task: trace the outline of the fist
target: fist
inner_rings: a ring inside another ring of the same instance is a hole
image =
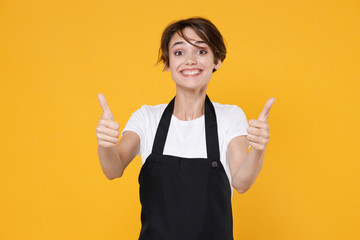
[[[247,129],[248,133],[247,138],[249,142],[250,146],[251,146],[256,149],[261,151],[265,150],[266,147],[269,140],[270,135],[269,128],[268,120],[269,112],[275,100],[275,98],[270,98],[266,103],[264,108],[260,114],[258,120],[252,119],[249,122],[249,128]]]
[[[99,102],[102,109],[102,114],[96,128],[96,133],[98,145],[104,147],[114,147],[117,143],[119,140],[119,133],[120,125],[116,122],[114,121],[112,112],[110,110],[108,106],[105,98],[103,94],[99,93],[98,96]]]

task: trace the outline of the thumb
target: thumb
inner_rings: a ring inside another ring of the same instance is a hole
[[[265,107],[264,108],[260,114],[258,120],[265,121],[267,121],[268,120],[269,112],[275,100],[275,98],[274,97],[270,98],[265,104]]]
[[[103,111],[101,118],[104,119],[108,119],[113,120],[113,115],[107,104],[106,100],[103,94],[99,93],[98,96],[99,102],[101,107]]]

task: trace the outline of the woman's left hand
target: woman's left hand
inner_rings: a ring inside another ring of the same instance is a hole
[[[248,133],[247,138],[249,142],[250,146],[251,146],[256,149],[262,151],[264,151],[266,147],[269,140],[270,134],[269,129],[268,118],[270,109],[272,106],[275,100],[275,98],[270,98],[266,103],[264,108],[260,114],[258,120],[252,119],[249,122],[249,128],[247,129]]]

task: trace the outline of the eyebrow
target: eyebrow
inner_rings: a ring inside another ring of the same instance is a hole
[[[180,42],[175,42],[171,48],[172,49],[175,45],[182,44],[185,42],[183,41],[178,41]],[[207,44],[205,41],[197,41],[196,40],[195,45],[198,44],[204,43]]]

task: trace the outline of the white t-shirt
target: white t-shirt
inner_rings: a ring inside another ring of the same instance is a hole
[[[193,120],[187,121],[180,120],[173,115],[171,121],[167,136],[163,154],[187,158],[207,158],[205,131],[205,122],[204,115]],[[242,109],[235,105],[223,104],[212,102],[215,109],[218,131],[220,155],[220,160],[228,177],[231,190],[231,198],[233,194],[233,189],[231,185],[231,176],[228,162],[226,156],[227,147],[229,143],[234,137],[247,134],[248,123],[245,114]],[[159,122],[167,104],[160,104],[154,106],[144,105],[132,114],[121,134],[123,137],[123,133],[128,130],[137,133],[140,139],[140,152],[136,155],[141,155],[143,165],[147,158],[151,153],[156,132]]]

